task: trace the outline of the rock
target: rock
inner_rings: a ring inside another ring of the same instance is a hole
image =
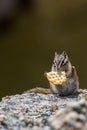
[[[85,130],[85,127],[87,127],[87,123],[86,125],[87,119],[87,103],[84,99],[84,101],[82,101],[83,97],[83,93],[82,92],[78,94],[73,95],[66,97],[56,96],[52,94],[44,95],[45,94],[27,93],[26,91],[26,93],[14,95],[15,96],[8,96],[4,97],[0,103],[0,130],[37,130],[35,129],[42,130],[57,130],[63,128],[65,129],[63,130],[68,130],[68,128],[78,128],[82,130],[82,128],[84,128],[83,130]]]
[[[83,99],[81,99],[81,101],[73,103],[72,105],[67,105],[66,109],[57,111],[55,115],[49,118],[49,122],[51,129],[52,130],[87,130],[87,101],[86,101]]]

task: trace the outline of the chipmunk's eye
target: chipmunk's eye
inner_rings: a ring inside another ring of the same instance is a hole
[[[63,66],[65,63],[63,59],[62,64]]]
[[[62,63],[63,66],[67,64],[69,62],[65,60],[63,60]]]

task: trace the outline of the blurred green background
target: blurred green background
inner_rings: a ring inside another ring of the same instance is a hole
[[[87,53],[87,1],[85,0],[65,0],[60,1],[56,0],[33,0],[24,2],[20,0],[19,4],[16,1],[15,6],[10,5],[8,8],[13,7],[8,12],[8,14],[6,9],[0,10],[1,12],[1,17],[4,11],[5,16],[0,18],[0,74],[0,99],[4,96],[9,95],[20,93],[31,88],[33,88],[37,86],[40,87],[49,87],[48,81],[47,80],[44,76],[44,72],[46,71],[50,71],[51,66],[54,56],[55,51],[59,52],[60,53],[64,50],[68,53],[71,63],[76,66],[77,71],[79,76],[80,83],[80,87],[83,88],[87,88],[86,83],[87,71],[86,73],[87,67],[87,57],[86,59]],[[4,3],[3,6],[4,8]],[[6,15],[5,13],[6,10]]]

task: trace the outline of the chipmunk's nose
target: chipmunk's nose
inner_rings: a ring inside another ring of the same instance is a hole
[[[58,65],[57,70],[60,70],[60,66],[59,67]]]

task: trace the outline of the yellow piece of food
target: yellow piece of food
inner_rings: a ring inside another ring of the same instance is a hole
[[[61,85],[65,83],[66,81],[66,75],[64,71],[54,72],[56,71],[52,71],[47,73],[46,72],[46,76],[49,82],[54,84],[55,85]]]

